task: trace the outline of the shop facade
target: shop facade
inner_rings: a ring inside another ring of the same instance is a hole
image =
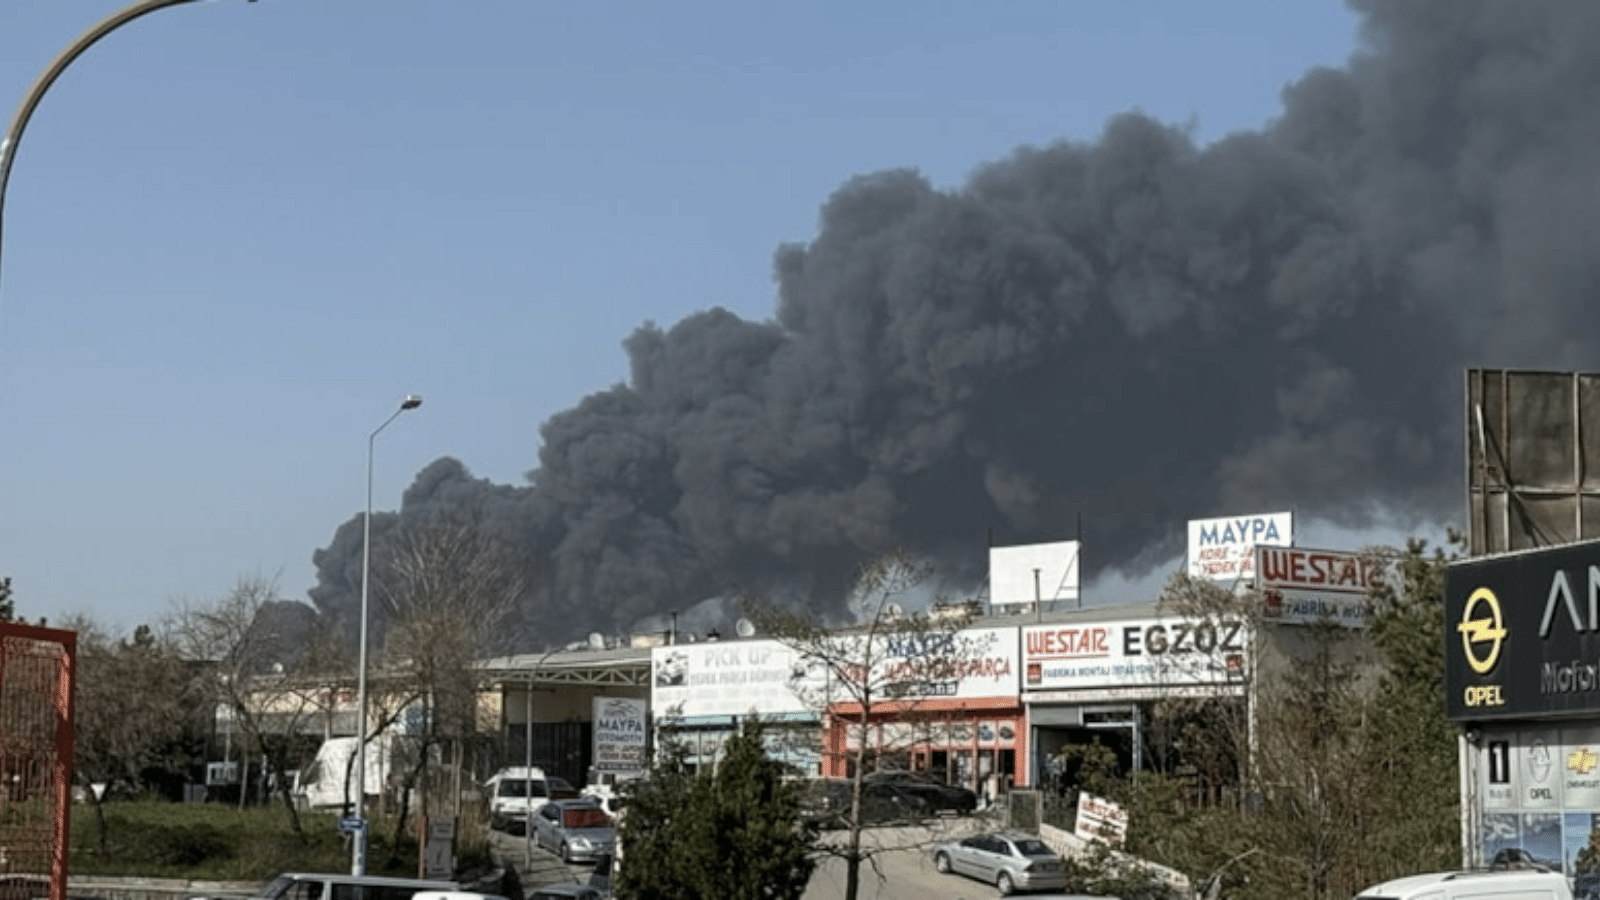
[[[1020,740],[1025,720],[1019,694],[1018,628],[1010,626],[882,637],[868,657],[875,662],[862,683],[833,687],[827,713],[823,775],[846,778],[855,772],[858,760],[869,760],[869,767],[922,772],[945,783],[967,787],[979,795],[993,798],[1015,784],[1027,769],[1026,745]],[[878,699],[861,702],[860,685],[870,685]]]
[[[1068,790],[1072,774],[1061,761],[1064,747],[1098,743],[1115,751],[1125,771],[1144,769],[1145,725],[1151,703],[1181,697],[1245,700],[1253,661],[1254,639],[1245,620],[1177,616],[1153,603],[1134,606],[1084,610],[1052,616],[1052,621],[1020,627],[1021,697],[1026,719],[1026,744],[1032,764],[1019,775],[1018,783],[1049,790]]]
[[[1575,896],[1600,896],[1600,858],[1592,850],[1600,841],[1600,540],[1455,562],[1447,568],[1445,592],[1445,672],[1447,716],[1459,725],[1463,864],[1486,866],[1514,854],[1525,855],[1572,878]]]
[[[817,775],[821,771],[820,710],[796,690],[806,670],[796,651],[770,638],[662,645],[651,649],[651,709],[658,748],[665,739],[675,741],[685,752],[687,765],[693,770],[714,767],[724,754],[726,741],[739,731],[743,721],[754,716],[767,725],[765,738],[769,755],[789,765],[796,775]]]

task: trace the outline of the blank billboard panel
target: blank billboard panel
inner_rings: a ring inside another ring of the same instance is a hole
[[[1466,442],[1470,553],[1476,555],[1546,547],[1600,537],[1600,373],[1489,369],[1469,369],[1466,387]]]

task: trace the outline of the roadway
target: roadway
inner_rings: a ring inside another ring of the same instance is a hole
[[[992,827],[994,823],[981,815],[941,819],[917,826],[874,828],[863,831],[863,844],[873,850],[873,857],[862,864],[858,900],[988,900],[999,896],[997,888],[961,876],[940,874],[933,868],[930,850],[932,844]],[[495,832],[491,838],[497,857],[517,865],[526,889],[552,883],[586,883],[592,867],[583,864],[565,865],[551,852],[529,845],[522,836]],[[845,864],[836,857],[825,857],[811,878],[803,900],[844,900]],[[1042,893],[1024,895],[1035,900],[1089,900],[1082,895]],[[843,833],[824,834],[824,840],[842,842]]]

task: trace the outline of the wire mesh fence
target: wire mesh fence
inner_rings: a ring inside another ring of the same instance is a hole
[[[0,621],[0,900],[38,896],[43,886],[50,900],[65,900],[66,889],[73,733],[72,713],[76,635],[72,632]]]

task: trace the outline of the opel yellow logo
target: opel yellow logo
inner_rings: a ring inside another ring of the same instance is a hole
[[[1457,627],[1462,637],[1462,644],[1466,660],[1473,671],[1481,675],[1486,674],[1495,666],[1506,636],[1499,601],[1490,588],[1480,587],[1471,594],[1464,607],[1461,620]],[[1484,616],[1475,617],[1481,605]]]

